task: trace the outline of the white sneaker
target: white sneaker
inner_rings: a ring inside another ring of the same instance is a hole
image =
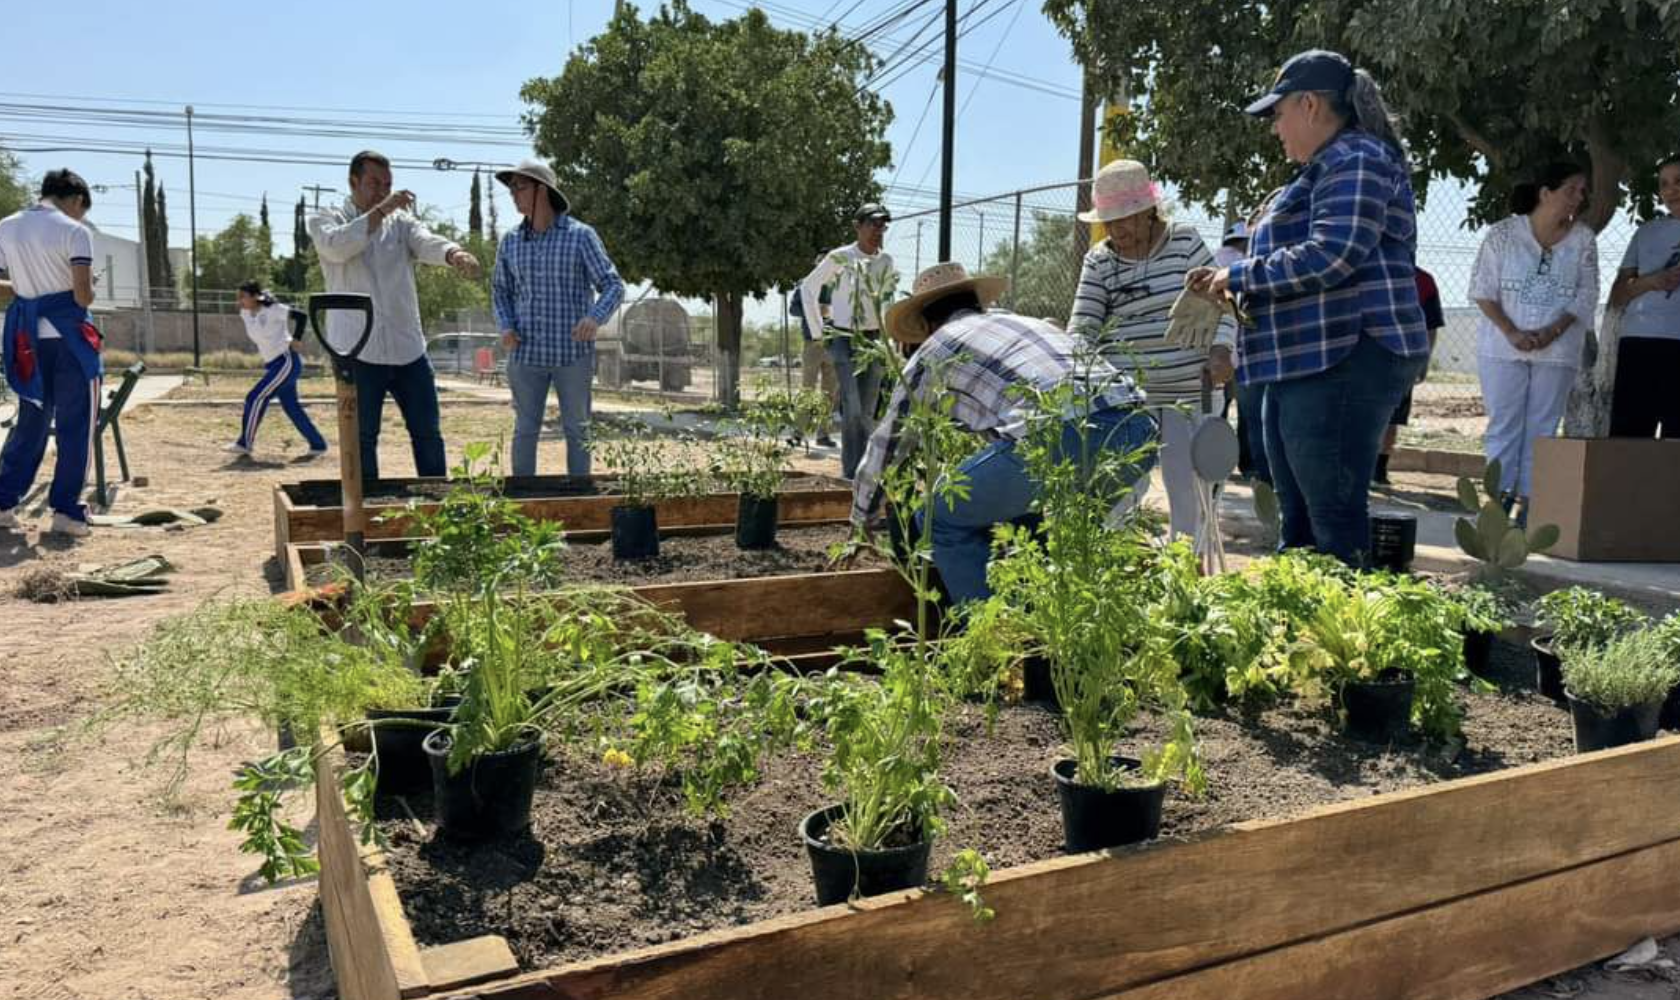
[[[21,525],[16,514],[15,508],[0,510],[0,529],[7,530],[17,530],[21,528]]]
[[[312,448],[308,450],[307,455],[311,459],[320,457],[326,455],[330,449],[326,447],[323,447],[318,449]]]
[[[236,442],[234,442],[224,446],[223,450],[230,453],[247,456],[252,454],[251,449]]]
[[[50,529],[52,533],[65,535],[71,537],[87,537],[90,533],[89,525],[84,521],[68,516],[62,513],[54,513]]]

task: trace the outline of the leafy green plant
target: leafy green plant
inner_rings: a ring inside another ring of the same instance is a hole
[[[695,456],[693,443],[689,438],[668,439],[657,437],[646,421],[632,420],[620,425],[613,434],[593,436],[589,445],[593,456],[611,469],[617,489],[625,507],[643,509],[653,507],[660,501],[698,495],[705,490],[707,483],[700,463]]]
[[[1461,507],[1475,518],[1458,518],[1454,525],[1456,539],[1462,551],[1481,562],[1480,573],[1489,575],[1521,566],[1532,553],[1544,552],[1556,544],[1561,530],[1555,525],[1542,525],[1525,530],[1513,524],[1502,503],[1499,486],[1502,472],[1500,462],[1495,460],[1487,465],[1480,484],[1466,476],[1458,480],[1457,495]]]
[[[1460,631],[1495,633],[1506,630],[1513,625],[1514,610],[1508,597],[1485,586],[1469,585],[1450,589],[1442,588],[1441,592],[1457,611]]]
[[[774,500],[783,486],[788,456],[791,450],[785,440],[797,427],[796,399],[793,394],[772,390],[761,384],[753,400],[743,402],[739,417],[726,426],[729,433],[718,442],[712,474],[735,491],[762,500]]]
[[[503,496],[501,480],[493,473],[499,462],[496,452],[485,442],[467,444],[461,464],[451,471],[451,488],[434,510],[428,511],[412,501],[405,513],[420,539],[413,549],[414,579],[423,590],[475,590],[486,578],[516,579],[533,588],[555,586],[561,578],[560,558],[565,546],[562,526],[558,522],[538,521],[525,516],[517,503]]]
[[[1544,594],[1537,602],[1537,620],[1542,627],[1549,631],[1554,648],[1570,647],[1603,646],[1621,634],[1642,625],[1646,620],[1643,614],[1620,600],[1584,587],[1572,587]]]
[[[1566,690],[1575,697],[1607,713],[1661,702],[1680,681],[1680,662],[1673,657],[1672,638],[1658,628],[1641,628],[1615,635],[1602,644],[1563,645],[1558,648]]]

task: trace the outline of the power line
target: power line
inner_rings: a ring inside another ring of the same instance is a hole
[[[993,50],[987,62],[988,67],[997,56],[1013,30],[1023,7],[1021,0],[1010,0],[1008,5],[1014,7],[1015,13]],[[983,76],[974,82],[957,115],[959,122],[984,80]],[[916,183],[925,183],[928,175],[937,161],[935,156]]]
[[[92,97],[34,93],[0,91],[0,97],[60,100],[94,101],[182,107],[190,103],[196,107],[278,111],[295,111],[394,116],[430,115],[434,116],[491,119],[504,119],[506,113],[470,112],[452,112],[429,109],[424,111],[379,109],[356,109],[304,106],[224,103],[118,97]]]

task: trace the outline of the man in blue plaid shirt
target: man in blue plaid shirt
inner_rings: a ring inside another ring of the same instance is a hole
[[[1269,118],[1288,158],[1302,166],[1293,181],[1272,197],[1252,235],[1247,256],[1224,268],[1200,268],[1188,274],[1188,287],[1219,296],[1235,293],[1252,318],[1239,335],[1239,379],[1245,384],[1265,384],[1265,445],[1282,516],[1282,547],[1313,547],[1359,566],[1369,550],[1368,486],[1389,417],[1427,363],[1429,345],[1415,279],[1416,216],[1406,157],[1375,82],[1336,53],[1312,49],[1288,60],[1268,93],[1246,108],[1250,115]]]
[[[1045,322],[1015,315],[984,312],[1007,285],[1003,279],[985,276],[969,277],[960,263],[940,263],[918,274],[912,295],[889,306],[883,323],[887,334],[903,345],[919,345],[906,363],[883,418],[869,440],[855,476],[852,522],[864,529],[881,506],[881,477],[907,447],[902,426],[915,399],[930,395],[952,398],[951,419],[986,443],[960,466],[969,486],[969,497],[940,505],[932,521],[933,559],[954,604],[990,596],[986,573],[993,527],[1026,514],[1039,492],[1015,449],[1028,430],[1031,403],[1023,398],[1022,387],[1048,391],[1073,380],[1097,400],[1087,427],[1071,419],[1064,430],[1063,451],[1076,454],[1089,434],[1104,449],[1129,455],[1156,439],[1156,422],[1138,407],[1144,398],[1131,381],[1098,355],[1081,352],[1076,338]],[[1153,455],[1128,467],[1129,481],[1136,482],[1153,464]]]
[[[597,331],[623,300],[624,285],[594,229],[568,216],[569,205],[550,167],[536,160],[526,160],[514,169],[498,172],[497,179],[506,185],[524,221],[500,240],[492,284],[494,306],[508,358],[507,375],[516,414],[511,466],[514,475],[535,475],[537,445],[551,384],[557,392],[567,449],[567,473],[571,476],[588,476],[591,466],[587,435]]]

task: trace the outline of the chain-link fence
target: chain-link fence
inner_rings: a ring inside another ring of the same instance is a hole
[[[1466,226],[1468,195],[1461,187],[1438,184],[1432,187],[1418,216],[1419,237],[1418,262],[1438,283],[1446,321],[1433,354],[1429,378],[1415,391],[1412,419],[1401,440],[1414,446],[1480,451],[1486,417],[1476,371],[1476,328],[1480,313],[1468,298],[1472,269],[1485,229]],[[953,206],[952,256],[970,270],[1009,276],[1011,289],[1001,304],[1016,312],[1065,323],[1073,301],[1083,252],[1074,231],[1086,232],[1075,220],[1077,185],[1072,182],[997,195]],[[937,260],[938,211],[930,209],[897,215],[885,243],[900,273],[901,292],[919,270]],[[1636,224],[1620,212],[1598,236],[1601,306]],[[1169,189],[1169,213],[1177,220],[1193,224],[1213,250],[1219,246],[1226,222],[1194,207],[1172,203]]]

